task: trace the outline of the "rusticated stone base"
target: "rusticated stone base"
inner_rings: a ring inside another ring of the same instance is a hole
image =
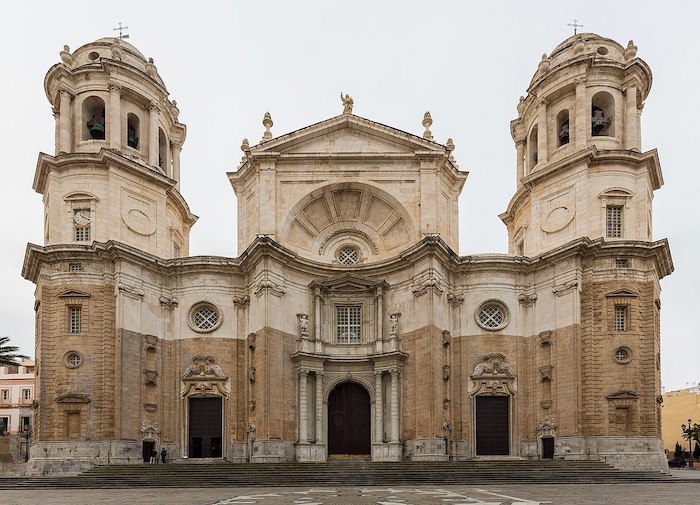
[[[143,448],[141,442],[127,441],[108,441],[98,442],[76,441],[63,441],[59,442],[39,442],[31,446],[30,457],[27,467],[27,476],[62,474],[69,475],[85,471],[97,465],[118,464],[143,464]]]

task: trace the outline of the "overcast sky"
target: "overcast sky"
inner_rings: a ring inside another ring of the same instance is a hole
[[[101,37],[112,36],[119,20],[129,27],[129,42],[154,61],[189,130],[182,154],[182,193],[199,219],[191,234],[191,254],[236,256],[236,200],[224,172],[236,169],[243,136],[257,144],[265,130],[261,123],[264,112],[271,112],[275,137],[341,113],[340,91],[353,95],[356,114],[421,136],[423,112],[430,111],[434,122],[431,129],[438,143],[454,138],[457,163],[470,174],[460,200],[460,255],[507,251],[507,230],[497,216],[505,210],[515,187],[515,151],[508,126],[543,53],[548,52],[574,32],[567,24],[576,19],[589,31],[625,44],[632,38],[655,76],[642,116],[642,148],[659,150],[665,184],[654,196],[654,239],[669,238],[676,273],[662,281],[662,380],[666,391],[687,387],[700,379],[700,321],[698,248],[700,231],[696,205],[700,190],[700,169],[697,158],[700,79],[697,27],[700,4],[690,1],[575,2],[547,1],[470,2],[462,1],[266,1],[262,2],[154,1],[85,2],[37,0],[4,4],[0,45],[5,53],[0,82],[0,142],[3,180],[0,203],[5,231],[0,247],[0,281],[3,287],[0,308],[0,336],[9,336],[27,354],[33,355],[33,285],[20,277],[26,243],[42,243],[42,201],[31,188],[38,152],[54,154],[54,121],[43,88],[44,73],[57,62],[64,43],[73,49]]]

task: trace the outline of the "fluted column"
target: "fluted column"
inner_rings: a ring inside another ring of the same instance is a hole
[[[298,374],[299,380],[299,443],[308,443],[308,429],[307,431],[308,415],[307,388],[307,383],[308,371],[304,369],[300,369]]]
[[[519,187],[522,185],[522,180],[525,175],[524,173],[525,167],[524,169],[525,143],[525,138],[520,140],[516,141],[516,164],[517,168],[516,181],[516,186]]]
[[[398,368],[393,368],[390,373],[391,373],[391,442],[399,442],[399,403],[398,405],[399,397],[399,372]]]
[[[383,371],[375,371],[375,436],[375,443],[383,443],[383,404],[382,383]]]
[[[316,414],[315,420],[316,424],[316,443],[318,444],[323,443],[324,438],[323,435],[323,372],[319,371],[316,371],[315,398],[316,410],[315,414]]]
[[[629,85],[625,90],[626,105],[625,124],[625,149],[631,150],[633,149],[640,150],[640,143],[638,119],[639,117],[637,105],[637,87],[634,85]]]
[[[172,177],[176,182],[176,187],[179,191],[180,187],[180,155],[182,146],[182,142],[171,141],[172,159],[172,166],[173,172]]]
[[[121,86],[114,82],[110,82],[108,86],[110,94],[110,102],[109,125],[106,126],[109,131],[109,143],[111,149],[122,150],[121,137]]]
[[[149,109],[149,154],[148,161],[151,166],[159,166],[158,160],[159,162],[158,127],[158,115],[160,108],[156,102],[151,102]]]
[[[61,89],[59,92],[58,129],[59,131],[57,153],[64,152],[66,153],[71,152],[71,104],[72,96],[66,89]]]
[[[587,133],[587,129],[590,125],[590,113],[587,112],[586,83],[584,79],[577,79],[575,82],[576,86],[575,91],[575,126],[574,131],[576,149],[584,148],[586,144]]]

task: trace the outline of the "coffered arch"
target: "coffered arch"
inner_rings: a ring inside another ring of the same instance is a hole
[[[407,247],[415,241],[417,236],[416,227],[409,213],[398,200],[383,190],[367,184],[353,182],[327,185],[308,194],[294,206],[283,223],[281,237],[285,245],[322,261],[335,262],[338,251],[344,247],[353,247],[357,250],[360,262],[374,261],[395,253]]]

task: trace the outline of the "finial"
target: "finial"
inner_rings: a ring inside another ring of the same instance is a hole
[[[262,140],[263,142],[272,139],[272,133],[270,129],[273,125],[273,121],[269,112],[265,112],[262,123],[266,129],[263,135]]]
[[[638,48],[634,43],[633,40],[630,40],[624,52],[624,57],[626,61],[628,61],[636,57],[637,52]]]
[[[343,114],[352,114],[353,104],[354,106],[354,101],[352,97],[348,94],[343,95],[343,94],[342,90],[340,94],[342,105],[343,103]]]
[[[550,61],[548,58],[546,53],[543,53],[541,60],[538,67],[539,70],[544,73],[548,72],[550,68]]]
[[[567,26],[573,27],[574,29],[574,35],[577,35],[577,28],[585,26],[583,25],[578,24],[578,20],[576,19],[574,19],[574,23],[567,23]]]
[[[151,56],[145,66],[146,68],[146,72],[150,77],[155,78],[157,74],[157,69],[154,63],[154,60]]]
[[[583,39],[583,37],[579,36],[578,36],[572,47],[574,54],[578,54],[584,51],[585,45]]]
[[[250,147],[249,142],[247,138],[243,138],[242,142],[240,147],[243,152],[247,154],[250,150]]]
[[[62,50],[59,54],[62,60],[65,64],[70,66],[74,63],[74,59],[71,53],[70,54],[70,49],[68,45],[64,45]]]
[[[129,29],[129,27],[127,26],[123,26],[121,20],[118,24],[118,27],[114,28],[113,27],[113,31],[118,31],[119,33],[119,40],[127,39],[129,38],[129,34],[122,33],[124,32],[124,31]]]
[[[449,154],[449,160],[454,163],[455,160],[453,154],[454,149],[455,151],[455,146],[454,142],[452,138],[448,138],[446,143],[445,145]]]
[[[121,47],[120,47],[118,43],[118,39],[115,39],[115,43],[111,45],[111,48],[112,58],[116,60],[120,60],[121,61],[123,53],[123,51]]]
[[[171,107],[170,109],[173,116],[176,122],[178,121],[180,111],[178,107],[177,106],[177,101],[172,99],[171,103]]]
[[[424,126],[425,130],[423,133],[423,138],[427,139],[428,140],[432,140],[433,138],[432,133],[429,128],[432,125],[433,121],[430,112],[426,111],[423,118],[422,125]]]
[[[516,107],[519,116],[522,116],[526,106],[525,101],[526,100],[524,96],[520,96],[519,101]]]

